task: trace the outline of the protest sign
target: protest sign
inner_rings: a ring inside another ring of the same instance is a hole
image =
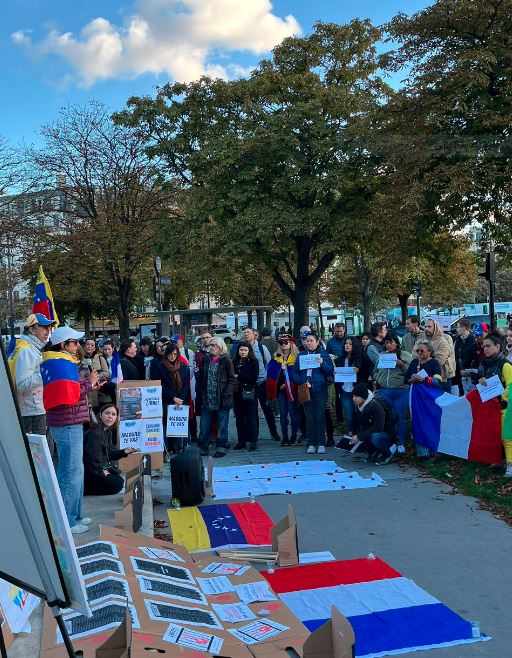
[[[141,402],[142,418],[162,418],[163,413],[162,406],[162,386],[149,386],[141,388]]]
[[[486,380],[487,384],[484,386],[479,383],[476,387],[480,395],[482,402],[485,402],[499,396],[503,394],[504,388],[498,375],[495,375]]]
[[[182,405],[178,408],[174,405],[169,405],[168,409],[166,433],[166,437],[184,437],[188,436],[189,405]]]
[[[162,390],[161,386],[140,386],[126,387],[123,385],[119,390],[119,400],[120,418],[124,420],[132,420],[142,418],[161,418],[163,414],[162,407]]]
[[[357,380],[357,373],[355,372],[353,367],[334,367],[334,381],[342,383],[355,383]]]
[[[397,363],[397,357],[396,353],[379,353],[379,359],[377,367],[378,369],[382,369],[395,368]]]
[[[317,354],[313,353],[314,354],[300,354],[299,356],[300,370],[320,368],[320,364],[321,365],[319,361],[321,357]]]

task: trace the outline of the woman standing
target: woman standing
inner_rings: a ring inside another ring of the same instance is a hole
[[[255,451],[257,441],[257,411],[258,399],[255,390],[259,372],[259,365],[251,344],[247,341],[240,341],[233,362],[235,376],[238,381],[234,395],[234,406],[238,441],[233,450],[240,450],[245,448],[248,441],[250,445],[248,450]]]
[[[282,333],[278,339],[278,349],[268,366],[266,389],[268,400],[277,400],[279,408],[282,437],[281,446],[296,446],[299,423],[299,411],[297,397],[297,386],[293,380],[292,370],[299,353],[294,341],[290,334]],[[288,418],[291,425],[291,438],[288,438]]]
[[[135,358],[137,353],[137,347],[134,339],[132,338],[121,340],[120,349],[120,362],[123,376],[123,380],[132,381],[140,379],[139,372]]]
[[[116,422],[118,416],[117,409],[113,403],[107,403],[98,411],[98,422],[86,432],[84,440],[84,495],[110,495],[119,493],[124,485],[124,480],[115,467],[110,463],[125,457],[135,451],[132,447],[119,450],[112,448],[112,429]]]
[[[494,376],[498,376],[505,389],[501,397],[502,415],[502,421],[509,402],[508,393],[508,388],[512,381],[512,366],[503,353],[503,337],[498,331],[491,331],[485,337],[483,343],[484,357],[478,369],[479,384],[483,386],[487,386],[487,380]],[[504,438],[502,429],[502,441],[504,446],[506,463],[506,467],[505,478],[512,478],[512,436]]]
[[[209,352],[206,356],[201,366],[196,372],[196,388],[200,389],[202,403],[199,440],[198,444],[202,455],[207,457],[210,443],[212,439],[212,426],[215,419],[217,423],[218,437],[216,441],[217,447],[213,457],[218,458],[225,456],[228,445],[229,410],[234,407],[233,397],[236,381],[232,362],[229,357],[226,345],[222,338],[215,336],[209,340]]]
[[[178,345],[171,340],[166,346],[163,359],[158,365],[157,374],[162,386],[163,416],[166,420],[168,407],[173,404],[178,408],[183,404],[187,404],[189,399],[190,391],[190,378],[188,364],[184,363],[181,357]],[[166,436],[164,440],[166,449],[168,453],[172,453],[179,452],[187,441],[188,436],[182,439]]]
[[[301,398],[306,419],[306,426],[308,443],[307,454],[315,454],[318,449],[318,454],[325,454],[325,412],[328,392],[329,378],[333,376],[334,368],[332,360],[326,350],[321,347],[318,335],[312,332],[303,339],[304,351],[295,362],[292,372],[294,381],[299,387],[299,401]],[[313,357],[318,365],[314,367],[301,367],[301,357]]]
[[[359,382],[359,374],[361,370],[362,358],[358,344],[353,338],[347,337],[345,341],[343,352],[341,356],[336,358],[335,365],[338,367],[348,367],[352,368],[357,377],[356,381]],[[354,383],[350,382],[343,382],[341,386],[340,396],[343,412],[343,416],[345,432],[348,436],[351,430],[353,414],[353,395]]]
[[[81,362],[82,367],[86,366],[89,370],[94,370],[98,372],[100,382],[108,382],[111,377],[108,363],[103,354],[97,351],[96,341],[89,337],[85,342],[83,348],[83,356]],[[100,406],[113,401],[109,393],[112,390],[115,396],[115,387],[106,385],[99,391],[93,391],[87,396],[94,412],[98,410]]]
[[[93,521],[89,518],[82,518],[81,514],[84,486],[83,446],[83,424],[89,422],[89,410],[87,402],[87,394],[98,387],[99,374],[93,370],[86,378],[79,373],[76,357],[79,341],[83,334],[65,326],[56,329],[51,336],[48,350],[44,352],[41,367],[41,373],[43,381],[43,401],[47,415],[47,424],[57,447],[58,457],[57,477],[72,534],[79,534],[88,531],[88,525]]]
[[[375,368],[373,378],[375,384],[379,392],[379,396],[390,403],[398,416],[398,424],[397,428],[398,438],[398,443],[397,452],[401,454],[405,453],[406,427],[406,419],[409,397],[409,387],[404,379],[404,375],[407,371],[412,359],[412,355],[408,352],[401,350],[399,339],[396,334],[390,333],[385,338],[385,342],[386,353],[396,355],[396,365],[392,368]]]
[[[438,386],[440,389],[442,385],[442,369],[440,363],[435,357],[433,345],[429,340],[419,340],[414,349],[418,353],[418,357],[412,360],[404,377],[405,383],[413,385],[422,384]],[[431,454],[430,450],[426,447],[416,444],[417,457],[426,458]]]

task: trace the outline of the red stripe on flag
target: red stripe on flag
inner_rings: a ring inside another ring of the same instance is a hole
[[[279,569],[273,574],[262,572],[276,593],[282,593],[359,583],[401,577],[400,573],[378,558],[374,559],[363,558],[353,560],[329,562],[318,564],[297,566]]]
[[[498,397],[483,403],[477,390],[476,389],[469,392],[466,397],[471,406],[472,414],[472,428],[468,456],[469,461],[491,464],[502,463],[501,416],[501,405]]]
[[[234,503],[228,505],[246,538],[247,543],[260,546],[271,545],[271,530],[274,524],[272,520],[262,507],[257,503]]]
[[[76,405],[80,398],[80,386],[79,382],[75,382],[68,380],[58,380],[50,383],[44,386],[43,393],[43,405],[47,411],[55,407],[63,405]]]
[[[40,313],[44,315],[49,319],[53,319],[50,315],[49,304],[48,300],[44,300],[33,304],[32,313]]]

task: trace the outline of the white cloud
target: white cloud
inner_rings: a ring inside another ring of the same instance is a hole
[[[72,68],[74,81],[81,86],[89,87],[99,80],[124,77],[129,78],[144,74],[166,74],[173,80],[188,82],[206,74],[227,78],[248,72],[232,60],[223,65],[211,61],[214,56],[240,50],[260,55],[270,50],[287,36],[300,33],[300,27],[293,15],[281,18],[272,13],[271,0],[138,0],[134,11],[120,27],[101,17],[92,20],[82,28],[79,35],[50,29],[42,41],[34,42],[27,31],[17,31],[11,35],[13,42],[25,48],[33,54],[59,56]]]

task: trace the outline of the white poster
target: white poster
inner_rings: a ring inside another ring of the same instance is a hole
[[[174,405],[169,405],[168,409],[166,433],[166,437],[188,437],[189,405],[182,405],[178,408]]]
[[[353,367],[334,367],[334,381],[338,383],[355,383],[357,380],[357,374]]]
[[[477,384],[476,389],[477,387],[481,399],[483,403],[495,397],[502,395],[505,390],[498,375],[495,375],[486,380],[486,385]]]
[[[321,358],[319,354],[314,353],[312,354],[300,354],[299,356],[300,370],[304,370],[311,369],[320,368],[320,360]]]
[[[391,369],[396,367],[397,363],[397,357],[396,353],[380,353],[379,356],[379,360],[377,366],[378,369]]]
[[[152,386],[150,387],[141,387],[141,404],[142,418],[162,418],[163,413],[162,406],[162,386]]]
[[[121,421],[119,425],[119,433],[120,449],[131,447],[139,450],[145,453],[159,452],[163,450],[163,427],[161,418],[148,418],[146,419],[141,419]]]
[[[30,632],[29,616],[34,609],[38,606],[41,601],[39,598],[22,589],[3,580],[0,580],[0,604],[10,628],[13,633],[26,632]]]

